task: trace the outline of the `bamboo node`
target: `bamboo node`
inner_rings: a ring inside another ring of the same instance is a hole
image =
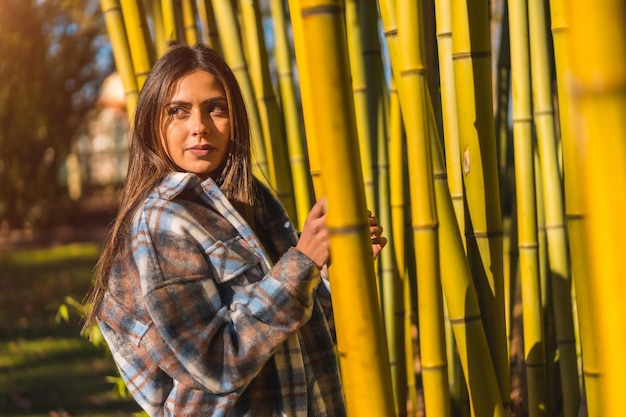
[[[342,13],[343,9],[338,5],[318,5],[320,6],[315,6],[307,8],[303,8],[301,13],[302,19],[318,15],[335,14]]]

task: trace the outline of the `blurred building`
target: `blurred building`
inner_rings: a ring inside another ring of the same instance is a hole
[[[72,188],[71,182],[80,182],[80,188],[94,186],[103,186],[119,184],[124,181],[127,167],[128,137],[128,116],[125,106],[124,91],[120,77],[117,73],[113,73],[103,83],[99,100],[89,119],[87,131],[77,140],[74,151],[77,158],[78,172],[73,175],[68,171],[68,185]]]

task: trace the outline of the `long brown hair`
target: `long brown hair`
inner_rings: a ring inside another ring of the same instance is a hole
[[[224,88],[228,104],[231,138],[229,155],[220,177],[217,181],[222,191],[244,218],[254,228],[254,209],[257,197],[252,174],[250,155],[250,135],[248,118],[243,97],[235,76],[222,57],[209,47],[199,44],[191,47],[177,42],[156,62],[146,80],[139,97],[133,120],[132,131],[129,148],[129,164],[118,213],[105,240],[103,249],[94,271],[95,278],[94,287],[86,299],[90,309],[86,315],[83,331],[89,331],[90,326],[94,324],[97,312],[108,286],[109,276],[117,255],[123,252],[129,242],[129,234],[133,216],[153,188],[160,183],[168,173],[182,170],[169,158],[161,140],[167,119],[165,105],[172,97],[181,79],[192,72],[200,70],[212,74]]]

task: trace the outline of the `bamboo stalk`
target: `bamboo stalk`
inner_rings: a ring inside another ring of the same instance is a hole
[[[537,147],[535,145],[534,154],[534,169],[537,221],[537,239],[538,243],[539,271],[541,302],[541,308],[543,317],[542,328],[545,349],[546,385],[546,412],[548,416],[559,414],[563,397],[560,382],[557,375],[558,369],[558,353],[552,301],[554,297],[551,287],[548,254],[548,248],[545,219],[544,198],[544,192],[542,182],[542,174]]]
[[[495,136],[493,119],[488,8],[487,1],[470,2],[452,0],[453,56],[455,78],[457,107],[464,110],[458,113],[460,145],[463,157],[464,182],[467,207],[466,234],[469,261],[480,295],[482,317],[499,384],[504,410],[509,409],[510,400],[509,359],[507,345],[504,306],[502,223],[495,146]]]
[[[120,76],[124,88],[126,108],[129,118],[133,115],[137,102],[139,93],[137,83],[135,76],[129,47],[120,7],[119,0],[100,0],[101,6],[112,48],[116,69]]]
[[[179,33],[177,14],[176,8],[175,4],[178,3],[174,0],[161,0],[161,4],[163,19],[164,34],[166,42],[176,41],[180,38]],[[160,51],[161,54],[164,51]]]
[[[412,321],[411,294],[409,280],[409,268],[407,261],[406,224],[405,182],[406,174],[405,151],[402,121],[399,99],[393,76],[390,91],[390,124],[389,161],[390,183],[389,198],[391,210],[391,234],[393,241],[394,264],[398,272],[399,283],[392,287],[394,291],[393,301],[394,311],[386,315],[387,320],[388,338],[390,342],[395,341],[394,348],[390,355],[394,354],[399,367],[402,360],[405,364],[406,370],[406,388],[408,400],[414,409],[417,403],[416,389],[411,331]],[[394,377],[394,389],[398,415],[402,409],[401,397],[402,371],[398,370]],[[394,336],[389,332],[393,328]]]
[[[316,87],[309,89],[313,102],[326,104],[314,106],[312,113],[313,119],[304,121],[315,123],[319,142],[318,153],[323,172],[324,190],[328,201],[327,224],[331,233],[331,256],[333,260],[330,273],[339,354],[348,415],[370,415],[391,416],[394,412],[392,388],[387,360],[388,356],[377,297],[375,277],[371,256],[363,180],[359,157],[348,63],[346,39],[340,2],[334,1],[302,0],[299,4],[302,17],[302,33],[305,41],[298,46],[305,46],[308,80]],[[326,63],[326,71],[313,67],[322,60]]]
[[[465,230],[465,217],[464,196],[459,143],[457,115],[452,54],[452,37],[450,0],[437,0],[435,5],[436,31],[439,65],[441,98],[442,116],[442,126],[445,148],[445,152],[447,177],[457,222],[461,230]],[[448,374],[452,399],[458,413],[462,415],[469,410],[468,405],[467,391],[463,378],[453,336],[453,331],[449,320],[446,320],[446,331],[448,362]],[[465,236],[461,235],[465,247]],[[446,317],[448,314],[446,305],[445,311]]]
[[[247,108],[250,125],[253,155],[253,171],[256,177],[262,181],[271,184],[271,180],[260,117],[256,104],[255,96],[244,54],[239,28],[233,7],[229,0],[212,0],[213,8],[218,26],[218,31],[223,42],[223,50],[225,58],[239,82]]]
[[[495,368],[491,359],[486,335],[482,322],[478,299],[458,224],[448,184],[440,142],[435,127],[434,116],[430,116],[430,127],[431,152],[438,218],[440,223],[439,240],[440,252],[446,254],[446,261],[440,263],[443,291],[459,354],[459,359],[463,368],[473,416],[496,416],[501,417],[507,415],[503,409]]]
[[[215,20],[215,16],[212,5],[210,0],[197,0],[197,6],[198,14],[201,24],[200,33],[200,37],[204,43],[211,46],[215,51],[223,51],[220,45],[219,34],[217,30],[217,24]]]
[[[587,215],[586,232],[589,239],[585,242],[590,261],[590,290],[595,313],[592,324],[597,331],[598,364],[600,373],[597,415],[608,416],[620,415],[623,411],[623,395],[625,388],[626,358],[623,354],[626,333],[624,329],[626,318],[623,260],[623,238],[626,231],[626,220],[623,215],[626,205],[626,144],[626,53],[626,29],[623,21],[626,4],[625,0],[604,0],[591,5],[577,0],[570,3],[568,11],[571,18],[571,26],[569,50],[572,98],[572,130],[581,167],[584,208]],[[588,392],[588,405],[591,416],[591,397]]]
[[[372,169],[373,165],[372,158],[372,146],[375,136],[375,119],[371,117],[368,104],[373,96],[371,90],[374,86],[368,85],[366,73],[370,68],[365,67],[364,56],[363,31],[367,31],[367,27],[362,27],[360,20],[357,0],[345,0],[345,14],[348,49],[352,79],[352,88],[355,106],[355,113],[359,146],[366,198],[368,207],[375,207],[375,187]]]
[[[407,348],[406,340],[410,340],[410,297],[405,298],[405,290],[408,280],[408,273],[405,258],[405,215],[404,182],[405,178],[404,149],[404,141],[399,99],[395,85],[392,79],[390,103],[389,144],[389,200],[391,216],[389,251],[393,258],[390,262],[394,271],[392,282],[383,287],[386,331],[389,348],[390,364],[396,409],[396,415],[401,416],[407,415],[407,399],[414,405],[416,404],[413,350]],[[407,327],[406,320],[407,316],[409,322]]]
[[[313,87],[308,81],[310,78],[308,73],[309,67],[306,54],[305,37],[303,30],[300,0],[289,0],[290,21],[292,26],[295,55],[298,71],[298,77],[300,81],[300,91],[305,131],[308,160],[311,179],[315,196],[319,199],[324,193],[319,157],[317,147],[317,139],[319,136],[316,131],[316,125],[311,121],[314,120],[313,113],[316,104],[312,98],[312,92],[310,91]]]
[[[181,4],[181,15],[183,23],[184,39],[188,45],[194,45],[198,42],[199,38],[198,33],[198,29],[196,25],[196,20],[197,12],[195,9],[195,5],[193,0],[180,0]]]
[[[508,0],[511,53],[512,87],[513,91],[513,128],[516,193],[516,208],[518,215],[518,242],[522,296],[522,304],[524,351],[528,398],[528,411],[530,417],[545,416],[547,411],[545,348],[543,325],[542,299],[539,270],[538,235],[536,205],[534,166],[534,151],[532,131],[532,117],[528,20],[527,0]]]
[[[163,14],[161,4],[161,0],[146,0],[145,3],[147,12],[151,20],[154,37],[154,42],[157,56],[160,56],[167,48],[167,42],[165,32]]]
[[[594,325],[595,321],[594,315],[596,310],[590,295],[591,278],[587,258],[587,252],[585,243],[588,239],[585,234],[587,213],[585,208],[581,185],[583,181],[578,159],[578,149],[573,136],[570,104],[572,99],[568,80],[570,76],[568,39],[570,31],[566,2],[562,0],[550,0],[550,10],[555,59],[561,140],[563,159],[565,208],[568,239],[571,263],[571,273],[575,289],[579,328],[580,343],[583,357],[582,361],[586,407],[589,416],[599,416],[600,388],[598,378],[601,373],[597,348],[597,329]]]
[[[444,329],[443,324],[443,300],[439,269],[437,219],[430,153],[428,118],[426,108],[430,99],[428,95],[425,62],[423,16],[421,6],[411,1],[399,0],[397,4],[398,28],[398,47],[405,52],[398,55],[401,81],[398,86],[404,115],[414,115],[403,119],[407,135],[407,150],[408,162],[412,168],[409,172],[409,182],[411,186],[411,211],[417,266],[418,319],[421,336],[420,345],[422,376],[425,401],[425,410],[427,415],[450,416],[450,404]],[[409,93],[402,93],[402,89],[407,89]]]
[[[282,0],[272,0],[270,8],[274,28],[275,50],[275,56],[278,75],[278,83],[285,127],[285,133],[289,154],[289,163],[291,171],[298,224],[302,227],[312,203],[312,188],[302,129],[302,123],[297,100],[292,67],[293,59],[287,33],[286,23],[287,19]]]
[[[445,152],[447,176],[456,216],[460,230],[465,230],[465,215],[463,183],[461,165],[461,154],[459,144],[459,137],[453,62],[452,51],[451,0],[437,0],[435,9],[439,63],[441,91],[443,136],[445,140]],[[464,246],[466,240],[462,235]]]
[[[132,0],[121,0],[121,7],[132,59],[135,76],[140,91],[155,59],[153,45],[150,36],[145,13],[143,6],[143,2],[139,2]]]
[[[289,165],[289,158],[282,117],[270,77],[267,53],[265,46],[265,38],[258,4],[258,0],[239,0],[242,15],[248,55],[248,67],[251,78],[262,128],[271,183],[274,184],[278,196],[285,209],[293,222],[298,223],[293,190],[291,171]]]
[[[564,417],[577,417],[580,402],[580,389],[578,381],[576,346],[571,298],[571,280],[565,226],[562,180],[558,164],[557,145],[552,94],[547,45],[546,22],[544,2],[540,0],[528,0],[529,14],[532,76],[533,82],[533,110],[543,181],[546,233],[552,293],[552,303],[556,325],[556,337],[559,356],[560,377],[562,388]]]

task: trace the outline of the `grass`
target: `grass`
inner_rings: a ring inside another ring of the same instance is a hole
[[[56,246],[46,249],[12,250],[0,252],[0,353],[0,416],[113,416],[128,417],[139,411],[133,399],[121,398],[114,393],[115,387],[110,378],[117,375],[113,362],[104,347],[95,347],[79,334],[80,323],[75,313],[68,322],[57,323],[54,316],[67,295],[81,301],[91,284],[91,273],[100,249],[95,243],[82,243]]]

